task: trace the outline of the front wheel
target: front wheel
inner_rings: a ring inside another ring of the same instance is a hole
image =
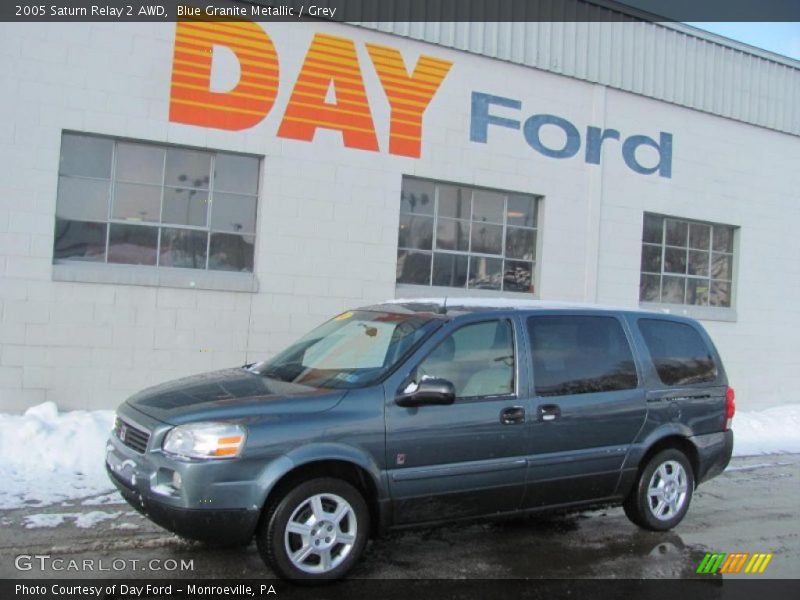
[[[642,528],[657,531],[664,531],[675,527],[684,517],[689,507],[694,487],[693,471],[687,457],[678,449],[666,449],[655,455],[647,464],[640,474],[635,487],[623,505],[626,514],[631,521]]]
[[[286,579],[310,583],[341,578],[355,565],[363,551],[367,541],[370,525],[368,508],[360,492],[350,484],[342,480],[330,478],[319,478],[306,481],[291,490],[269,507],[257,536],[257,545],[263,560],[280,576]]]

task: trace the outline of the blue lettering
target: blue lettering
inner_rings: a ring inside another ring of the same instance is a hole
[[[620,134],[618,130],[612,129],[601,129],[590,125],[587,129],[587,136],[585,161],[590,164],[600,164],[601,160],[601,150],[602,144],[605,139],[611,139],[620,140]]]
[[[641,135],[635,135],[627,138],[623,144],[622,152],[624,160],[628,167],[638,173],[646,175],[652,174],[657,172],[661,177],[671,178],[672,154],[672,135],[661,131],[659,143],[647,136]],[[655,148],[658,153],[659,159],[656,165],[650,168],[642,166],[638,161],[635,154],[636,149],[641,146],[649,146]]]
[[[576,127],[570,122],[565,119],[552,115],[543,114],[532,116],[525,121],[523,128],[524,137],[529,145],[535,150],[548,157],[561,159],[573,157],[579,151],[581,143],[580,135]],[[540,128],[545,125],[551,125],[561,128],[567,137],[563,148],[559,149],[554,149],[546,147],[541,141],[540,136]]]
[[[574,157],[580,152],[582,141],[581,134],[574,124],[565,118],[549,114],[535,114],[527,118],[522,124],[520,120],[490,114],[491,107],[497,106],[520,111],[522,107],[522,101],[473,91],[471,98],[470,140],[474,142],[487,143],[489,126],[492,125],[522,131],[523,136],[529,146],[539,153],[550,158],[563,159]],[[621,151],[624,162],[634,172],[644,175],[657,174],[662,177],[672,178],[673,135],[662,131],[658,141],[646,135],[632,135],[623,141]],[[608,140],[623,140],[618,129],[589,126],[586,129],[586,146],[584,156],[586,164],[601,165],[603,141]],[[564,146],[556,148],[545,145],[541,138],[541,131],[544,126],[558,127],[565,135]],[[659,159],[654,166],[641,165],[635,153],[642,145],[655,149]]]
[[[487,143],[489,124],[505,127],[518,130],[520,127],[520,122],[516,120],[496,116],[489,114],[489,105],[496,105],[521,110],[521,102],[512,99],[475,92],[473,92],[471,103],[471,117],[470,140],[476,142]]]

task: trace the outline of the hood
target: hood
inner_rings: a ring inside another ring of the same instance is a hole
[[[155,386],[135,394],[126,401],[133,408],[160,421],[174,425],[204,420],[223,420],[270,415],[301,414],[325,411],[336,405],[346,395],[346,390],[335,390],[316,388],[269,379],[242,368],[234,368],[187,377]]]

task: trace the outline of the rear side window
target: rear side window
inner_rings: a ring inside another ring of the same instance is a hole
[[[694,384],[714,381],[717,377],[717,368],[710,350],[696,329],[687,324],[655,319],[640,319],[638,324],[659,377],[663,384],[671,386]]]
[[[533,359],[535,391],[537,396],[556,396],[625,390],[638,387],[638,379],[631,349],[620,322],[612,317],[572,316],[541,316],[528,318],[527,323]]]

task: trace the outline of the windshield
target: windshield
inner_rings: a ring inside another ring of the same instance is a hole
[[[363,310],[346,312],[325,323],[273,358],[250,367],[251,371],[273,379],[316,387],[349,389],[369,385],[377,381],[407,355],[409,351],[436,329],[442,322],[428,315],[402,314]]]

